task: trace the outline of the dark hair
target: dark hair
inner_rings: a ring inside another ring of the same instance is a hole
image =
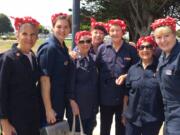
[[[92,30],[95,29],[100,30],[104,32],[104,35],[107,35],[108,34],[106,30],[103,26],[97,25],[95,27],[94,26]]]
[[[72,17],[70,15],[64,16],[66,15],[61,15],[63,16],[58,16],[55,21],[54,21],[52,25],[54,26],[52,27],[54,27],[58,19],[59,20],[67,20],[67,21],[69,24],[71,30],[72,21]]]

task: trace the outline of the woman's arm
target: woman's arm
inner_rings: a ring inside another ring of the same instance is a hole
[[[15,129],[10,123],[8,120],[9,119],[1,119],[0,122],[2,129],[2,135],[10,135],[17,134]]]
[[[40,80],[41,86],[41,93],[45,109],[46,113],[46,115],[47,123],[51,124],[56,122],[56,112],[53,110],[51,100],[51,94],[50,96],[51,91],[50,93],[51,88],[50,77],[48,76],[41,76]]]
[[[0,68],[0,124],[2,128],[2,135],[11,135],[16,132],[15,128],[11,124],[8,119],[8,103],[7,105],[9,98],[8,98],[9,96],[9,91],[8,87],[11,79],[12,78],[11,73],[13,69],[11,68],[13,67],[11,59],[7,56],[6,57],[4,53],[3,55],[0,56],[0,65],[1,63]]]

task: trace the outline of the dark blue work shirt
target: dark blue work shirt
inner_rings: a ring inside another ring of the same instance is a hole
[[[119,86],[115,84],[115,80],[121,75],[122,75],[126,74],[131,65],[135,64],[137,62],[138,58],[136,49],[132,46],[128,44],[125,42],[124,41],[120,49],[116,52],[112,45],[107,44],[103,44],[98,48],[97,57],[97,63],[99,72],[100,86],[100,104],[103,105],[108,105],[113,106],[122,104],[122,102],[125,90],[125,85],[123,85]]]
[[[143,67],[141,61],[134,65],[129,69],[126,81],[127,90],[129,91],[129,96],[128,105],[126,110],[124,114],[128,121],[132,123],[137,126],[141,126],[146,123],[151,122],[163,121],[163,106],[162,97],[156,75],[157,62],[158,61],[154,59],[153,63],[150,65],[145,69]]]
[[[51,94],[52,106],[53,108],[60,117],[62,117],[64,114],[65,98],[65,94],[68,88],[69,78],[70,56],[69,58],[68,50],[64,42],[62,46],[59,41],[53,36],[51,36],[45,43],[41,45],[37,52],[39,65],[40,67],[41,72],[41,76],[50,76],[51,90],[50,89]]]
[[[70,99],[74,99],[77,103],[79,107],[82,119],[87,119],[92,118],[97,111],[98,103],[98,73],[95,61],[95,59],[94,55],[90,54],[89,53],[88,57],[78,57],[78,58],[74,60],[74,65],[71,70],[71,90],[69,93],[69,97]]]
[[[39,72],[35,55],[32,52],[32,64],[30,61],[28,57],[24,54],[21,51],[17,46],[17,44],[14,44],[11,49],[6,52],[5,51],[1,57],[2,59],[0,67],[1,67],[0,72],[0,119],[8,119],[8,120],[15,128],[18,134],[18,131],[22,131],[21,129],[25,127],[27,128],[26,131],[29,131],[29,125],[33,125],[30,129],[37,132],[39,128],[39,111],[38,92],[39,90],[36,85],[39,79]]]
[[[158,72],[158,79],[160,84],[160,88],[162,93],[164,105],[165,113],[165,124],[166,129],[165,131],[167,135],[179,135],[180,133],[180,44],[177,40],[176,43],[171,52],[169,56],[167,58],[163,52],[162,53],[159,59],[159,62],[157,70]]]

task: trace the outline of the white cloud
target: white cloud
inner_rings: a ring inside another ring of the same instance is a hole
[[[52,14],[60,12],[69,13],[70,13],[68,10],[73,7],[72,6],[73,0],[0,0],[0,13],[3,13],[8,16],[20,17],[25,16],[32,16],[32,17],[37,19],[42,25],[47,26],[51,26],[51,21],[50,19]]]

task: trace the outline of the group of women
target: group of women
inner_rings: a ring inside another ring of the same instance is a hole
[[[153,36],[140,37],[135,47],[129,44],[122,39],[126,31],[126,25],[124,21],[119,19],[109,20],[106,26],[101,22],[96,22],[93,18],[91,21],[91,31],[80,31],[76,33],[75,38],[76,47],[70,54],[64,40],[71,30],[71,20],[67,14],[60,13],[52,15],[52,35],[41,45],[37,51],[37,58],[33,52],[32,48],[38,38],[38,34],[39,22],[30,17],[18,18],[14,18],[16,31],[17,43],[13,44],[12,48],[3,54],[1,62],[0,77],[0,121],[3,135],[10,135],[14,134],[23,135],[39,135],[39,128],[63,120],[66,109],[66,116],[71,128],[73,116],[81,116],[84,131],[87,135],[91,135],[96,122],[96,115],[100,107],[100,135],[110,135],[111,126],[113,117],[115,114],[115,123],[116,135],[157,135],[164,120],[164,135],[180,135],[180,102],[179,98],[180,94],[179,90],[180,86],[180,44],[176,39],[176,20],[170,17],[162,18],[154,21],[151,26],[153,32]],[[107,33],[111,38],[111,42],[103,42],[104,38]],[[161,50],[161,55],[156,54],[157,48]],[[79,124],[76,129],[79,130]]]

